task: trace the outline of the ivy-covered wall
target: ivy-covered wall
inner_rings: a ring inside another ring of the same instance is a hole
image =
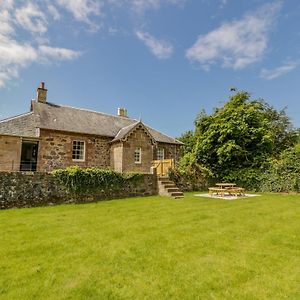
[[[157,195],[157,187],[155,175],[150,174],[140,174],[138,178],[132,178],[128,177],[125,186],[119,189],[113,189],[102,191],[75,193],[71,191],[56,177],[52,174],[48,173],[14,172],[0,172],[0,209],[32,207],[39,206],[53,205],[71,203],[85,203],[111,199],[140,196]]]

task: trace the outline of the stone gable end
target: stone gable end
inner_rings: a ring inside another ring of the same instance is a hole
[[[123,172],[133,172],[131,171],[138,172],[149,173],[152,165],[153,157],[153,150],[154,146],[152,144],[152,140],[142,127],[139,127],[130,134],[125,142],[123,142]],[[134,153],[137,148],[141,148],[141,163],[135,163],[134,158]]]

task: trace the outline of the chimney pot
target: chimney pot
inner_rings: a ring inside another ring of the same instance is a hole
[[[45,89],[45,83],[43,82],[41,82],[39,88],[37,90],[37,101],[41,103],[46,103],[47,97],[47,89]]]
[[[118,108],[118,116],[123,117],[127,117],[127,110],[124,108]]]

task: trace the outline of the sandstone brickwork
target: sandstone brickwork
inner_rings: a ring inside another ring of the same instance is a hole
[[[123,142],[123,172],[135,172],[150,173],[152,163],[153,159],[153,147],[151,138],[147,135],[143,128],[138,128],[129,136],[126,142]],[[141,147],[141,163],[136,163],[134,159],[134,155],[135,149]]]
[[[112,170],[119,172],[123,172],[123,143],[121,142],[117,142],[119,143],[113,143],[111,146],[111,154],[110,152],[111,158],[111,166]]]
[[[0,171],[9,171],[7,172],[15,171],[19,171],[20,167],[21,151],[21,143],[22,141],[20,137],[10,136],[4,135],[0,135]]]
[[[41,129],[41,139],[39,148],[38,171],[50,171],[54,169],[63,168],[68,166],[77,165],[81,167],[89,167],[110,168],[110,144],[111,138],[102,137],[90,135],[71,133],[58,131],[54,131]],[[85,142],[85,161],[74,161],[72,158],[72,150],[74,140],[83,141]]]

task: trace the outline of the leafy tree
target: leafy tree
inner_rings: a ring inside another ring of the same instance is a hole
[[[212,114],[208,115],[202,112],[197,116],[195,123],[196,127],[195,134],[197,140],[194,152],[197,163],[201,164],[213,171],[216,177],[223,178],[234,173],[239,174],[242,169],[247,169],[252,174],[254,173],[250,170],[258,170],[262,168],[266,165],[268,158],[274,156],[295,143],[297,137],[289,119],[284,110],[278,112],[262,100],[250,100],[250,94],[246,92],[238,92],[229,99],[222,108],[216,108]]]
[[[293,146],[298,141],[299,137],[299,129],[295,130],[289,118],[286,113],[285,109],[278,111],[272,107],[262,100],[261,101],[266,119],[267,117],[270,132],[272,133],[272,137],[275,142],[274,154],[279,154],[286,149]]]
[[[190,130],[182,134],[182,135],[177,139],[184,143],[183,148],[183,154],[192,153],[196,144],[197,140],[194,131]]]

